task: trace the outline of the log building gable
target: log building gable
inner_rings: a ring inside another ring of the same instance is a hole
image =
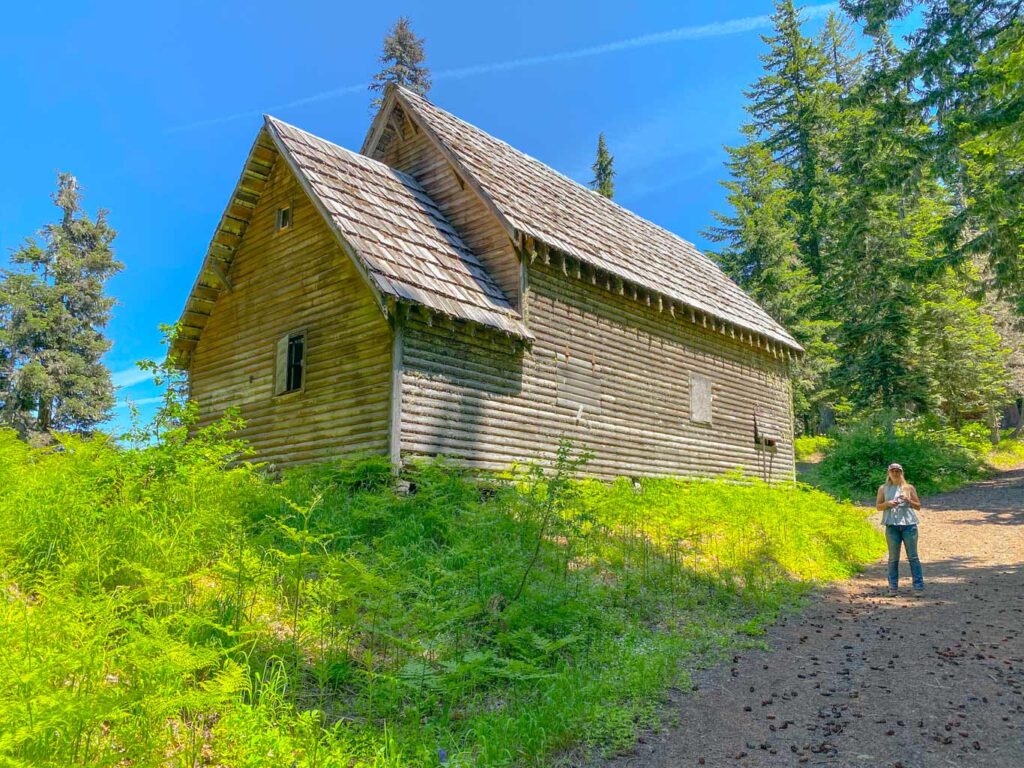
[[[344,149],[268,116],[248,156],[240,179],[210,245],[183,312],[172,355],[185,368],[220,293],[233,289],[230,276],[233,259],[277,159],[285,162],[373,294],[383,314],[389,315],[388,303],[405,302],[420,305],[448,317],[483,325],[522,339],[530,336],[513,304],[415,178],[379,162]]]
[[[357,270],[287,164],[279,159],[272,165],[259,198],[250,215],[242,239],[233,253],[229,278],[232,288],[220,291],[188,360],[190,396],[199,406],[200,425],[216,420],[227,408],[237,408],[245,424],[238,436],[248,441],[261,460],[281,465],[387,450],[389,438],[393,331],[370,287]]]
[[[520,260],[512,241],[512,229],[459,163],[427,125],[423,125],[394,98],[389,96],[373,123],[363,153],[414,177],[425,189],[513,303],[521,310]],[[373,144],[372,152],[366,148]]]

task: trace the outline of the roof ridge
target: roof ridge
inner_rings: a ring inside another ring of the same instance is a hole
[[[424,96],[399,85],[395,90],[424,102],[433,108],[445,113],[454,120],[468,127],[485,135],[508,148],[515,153],[541,166],[546,170],[562,178],[582,191],[595,196],[600,204],[611,205],[635,219],[655,227],[689,247],[699,251],[694,244],[672,231],[640,215],[612,199],[608,198],[565,174],[548,164],[474,124],[439,106]]]

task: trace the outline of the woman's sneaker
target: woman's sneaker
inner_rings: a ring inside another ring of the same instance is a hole
[[[888,588],[887,592],[887,596],[890,597],[897,597],[898,595],[898,590],[893,588]]]
[[[924,588],[922,587],[920,588],[914,588],[913,592],[915,598],[920,598],[924,596]]]

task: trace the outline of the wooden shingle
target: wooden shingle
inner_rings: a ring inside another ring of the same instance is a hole
[[[413,301],[450,316],[481,323],[522,338],[529,335],[514,308],[415,179],[384,164],[331,143],[269,116],[265,124],[294,168],[329,215],[329,223],[351,247],[368,268],[369,275],[380,292],[400,300]]]

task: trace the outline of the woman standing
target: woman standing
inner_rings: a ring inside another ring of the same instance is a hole
[[[918,512],[922,507],[915,487],[906,481],[903,468],[899,463],[889,464],[887,482],[879,487],[876,499],[876,509],[882,511],[888,549],[888,596],[896,596],[898,592],[898,568],[901,544],[905,548],[911,571],[914,596],[921,596],[924,588],[922,569],[918,554]]]

